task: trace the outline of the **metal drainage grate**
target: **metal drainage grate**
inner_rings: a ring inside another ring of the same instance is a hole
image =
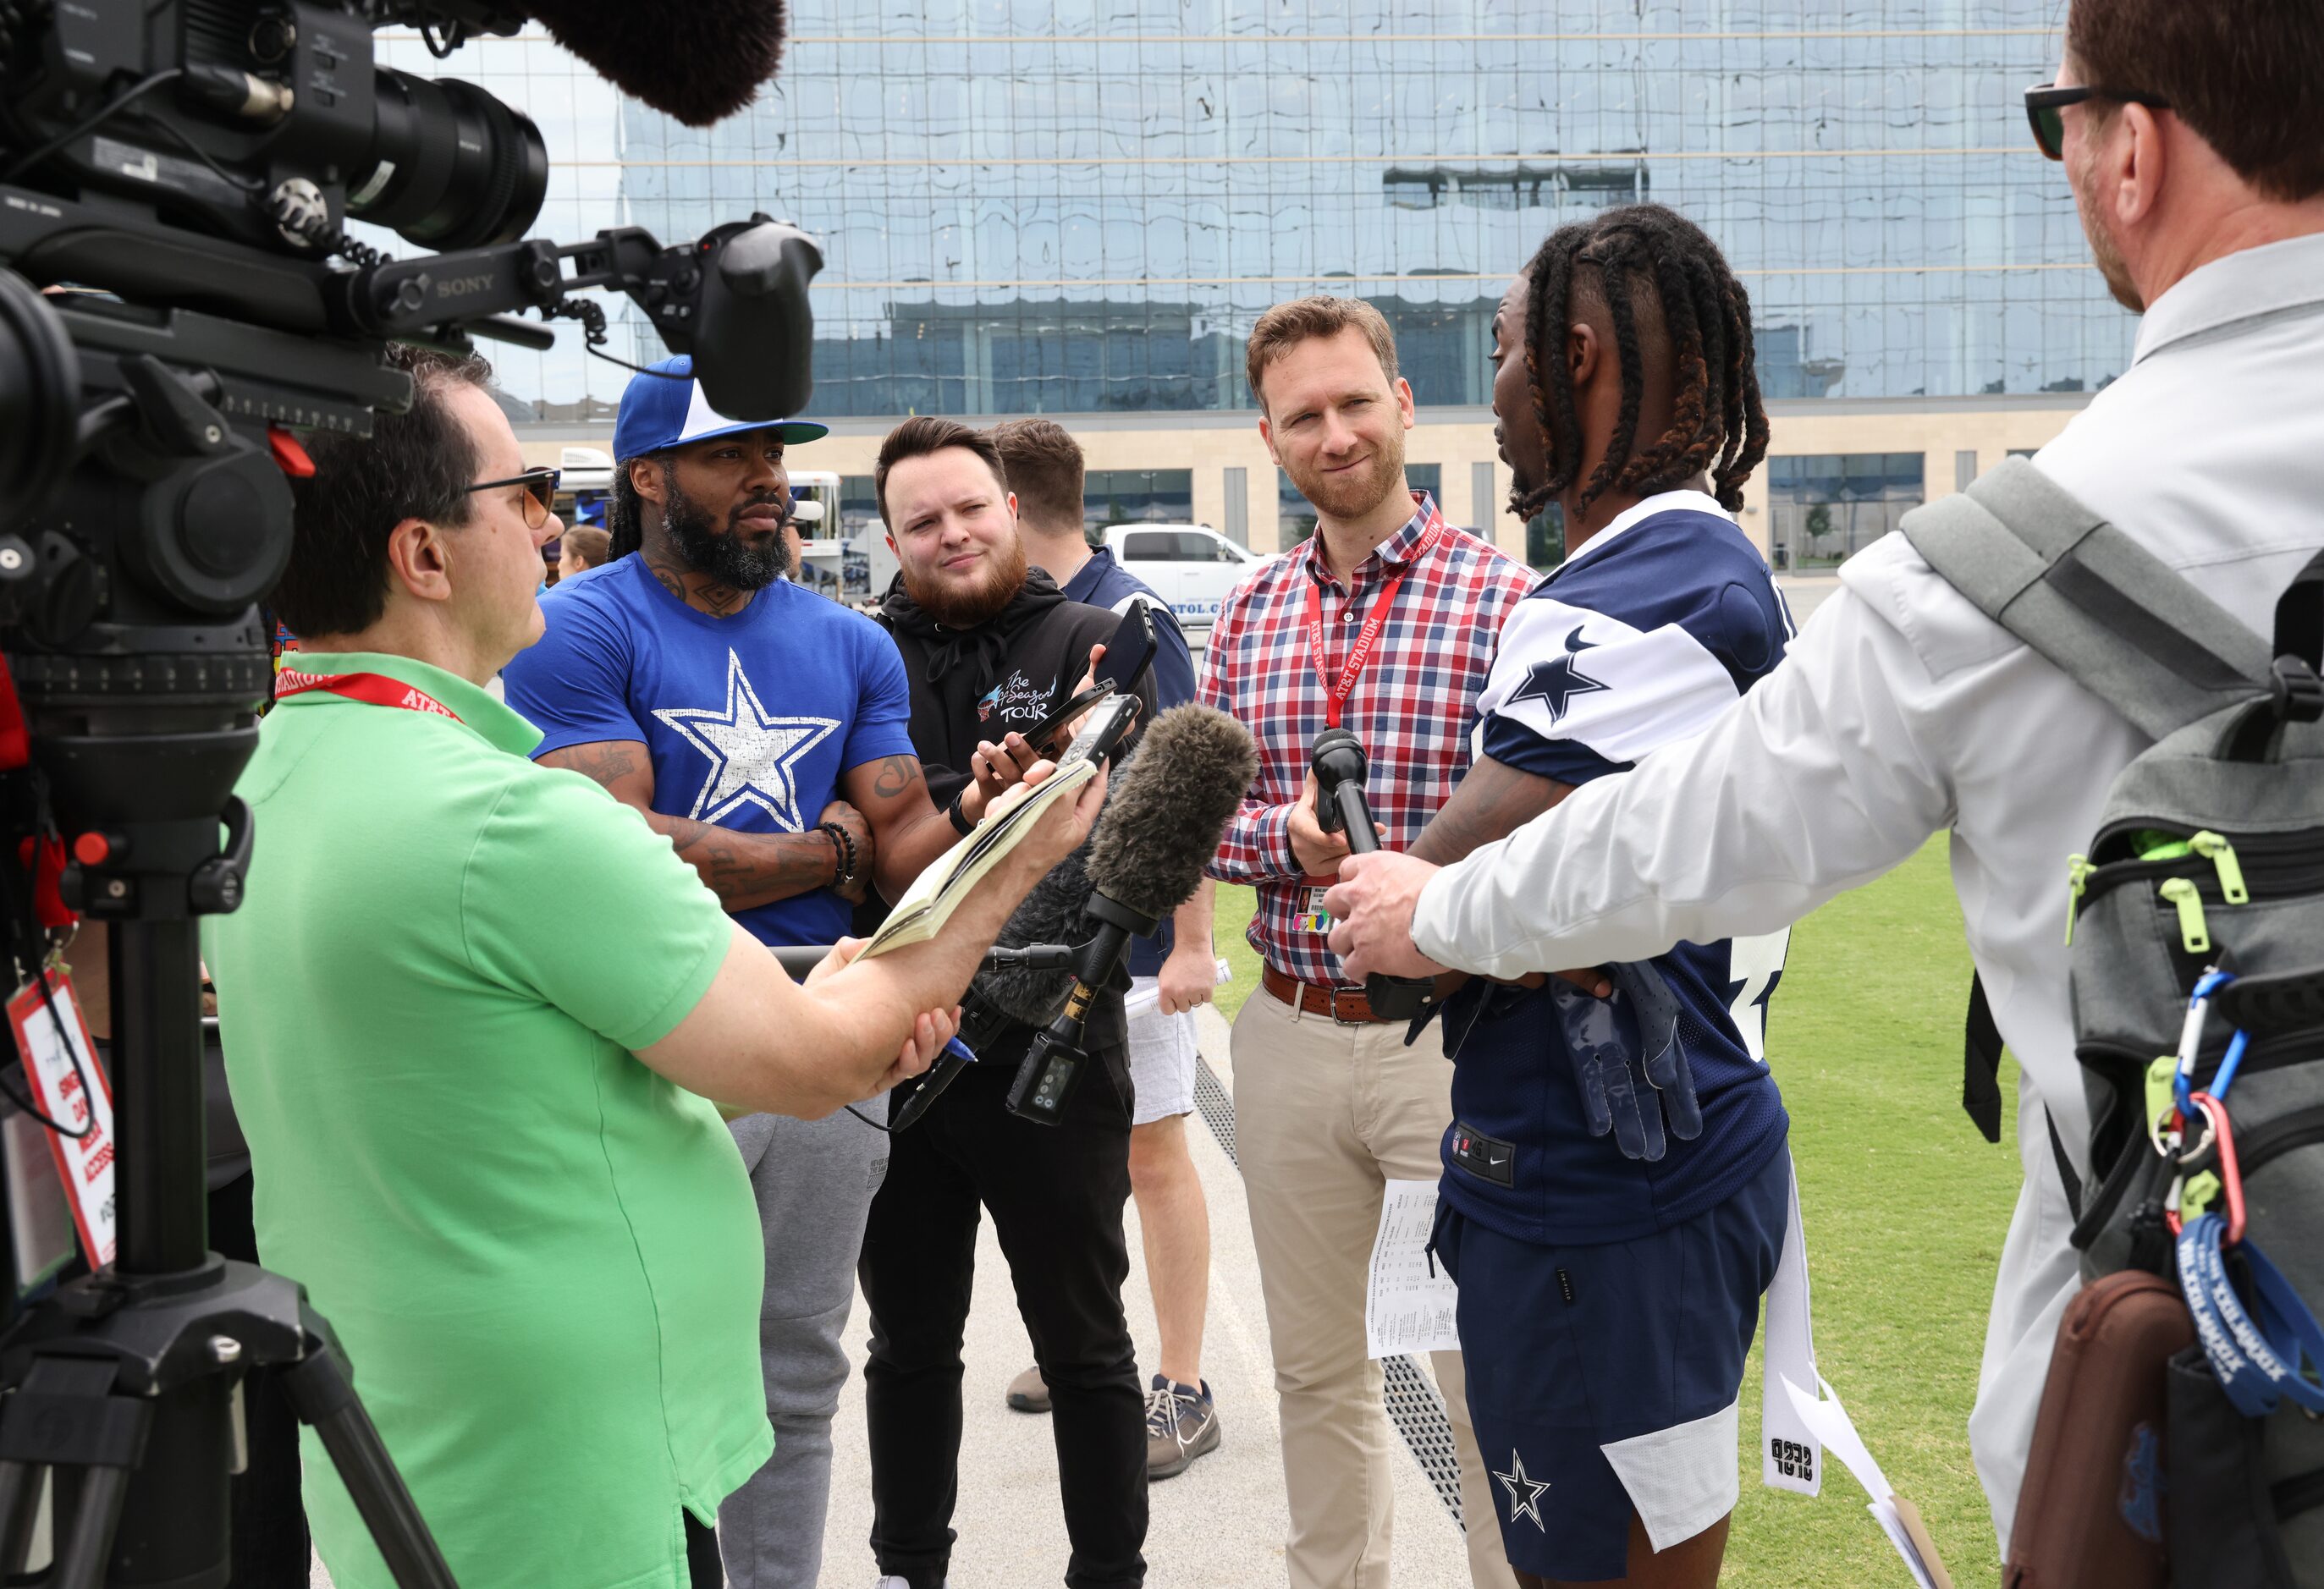
[[[1463,1522],[1455,1441],[1442,1397],[1414,1358],[1407,1355],[1384,1359],[1384,1402],[1388,1417],[1456,1524]],[[1205,1060],[1197,1055],[1195,1105],[1228,1158],[1240,1168],[1236,1140],[1236,1123],[1232,1098]]]

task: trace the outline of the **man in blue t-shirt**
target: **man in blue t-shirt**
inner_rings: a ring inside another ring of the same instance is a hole
[[[1134,997],[1151,991],[1157,1002],[1128,1021],[1129,1061],[1133,1089],[1129,1171],[1160,1337],[1147,1398],[1148,1478],[1171,1477],[1221,1443],[1222,1435],[1210,1389],[1199,1372],[1206,1309],[1211,1235],[1203,1190],[1185,1138],[1185,1121],[1194,1110],[1197,1051],[1193,1009],[1211,999],[1216,980],[1212,928],[1214,885],[1205,877],[1194,896],[1149,938],[1134,941],[1130,956]],[[1029,564],[1048,573],[1068,600],[1123,613],[1133,602],[1145,603],[1153,615],[1158,641],[1152,678],[1156,705],[1163,710],[1194,700],[1195,680],[1190,648],[1166,601],[1117,565],[1109,548],[1090,547],[1084,528],[1083,452],[1071,435],[1053,420],[1027,418],[992,429],[1018,504],[1017,531]],[[1038,1367],[1026,1370],[1008,1387],[1008,1404],[1025,1411],[1047,1410],[1047,1394]]]
[[[826,434],[814,422],[737,423],[712,409],[684,356],[632,378],[616,418],[611,524],[615,547],[638,549],[561,585],[545,604],[546,636],[506,668],[507,703],[544,732],[535,759],[589,775],[668,838],[741,923],[766,944],[827,944],[847,932],[853,907],[874,884],[892,898],[959,836],[931,803],[908,731],[908,686],[895,643],[872,621],[794,583],[785,446]],[[886,1168],[886,1137],[844,1111],[816,1123],[757,1114],[733,1122],[768,1235],[763,1352],[776,1455],[721,1508],[720,1547],[734,1589],[816,1581],[831,1465],[829,1426],[848,1368],[842,1341],[869,1201]],[[981,778],[964,795],[964,817],[979,817],[986,791]],[[1014,780],[1018,763],[991,747],[998,783]]]

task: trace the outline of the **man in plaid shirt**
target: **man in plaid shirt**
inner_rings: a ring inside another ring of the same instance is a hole
[[[1470,729],[1503,617],[1536,582],[1529,569],[1443,520],[1434,502],[1406,486],[1403,447],[1415,409],[1385,318],[1362,302],[1319,296],[1269,309],[1250,335],[1247,371],[1270,452],[1319,515],[1313,538],[1260,568],[1227,599],[1209,639],[1200,699],[1241,720],[1259,743],[1262,769],[1210,869],[1220,881],[1254,886],[1259,900],[1249,939],[1265,960],[1263,987],[1234,1021],[1231,1054],[1240,1157],[1272,1338],[1291,1522],[1286,1560],[1293,1589],[1385,1589],[1392,1521],[1391,1433],[1383,1414],[1381,1369],[1366,1355],[1366,1273],[1387,1179],[1437,1180],[1440,1138],[1450,1118],[1451,1067],[1434,1041],[1406,1048],[1405,1022],[1377,1018],[1329,949],[1321,898],[1348,851],[1343,836],[1321,830],[1309,749],[1327,723],[1352,730],[1371,759],[1368,794],[1387,849],[1407,848],[1470,767]],[[1479,1589],[1512,1589],[1487,1476],[1471,1430],[1458,1354],[1434,1357],[1457,1443],[1472,1576]]]

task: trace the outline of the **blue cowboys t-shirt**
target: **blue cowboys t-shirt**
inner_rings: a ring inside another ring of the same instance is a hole
[[[608,740],[643,741],[653,764],[655,812],[752,833],[812,830],[848,770],[891,755],[910,756],[908,681],[892,639],[873,621],[784,578],[760,591],[741,612],[721,619],[698,611],[669,593],[634,554],[562,584],[542,604],[548,628],[542,639],[513,658],[504,672],[507,703],[545,732],[536,758],[573,745]],[[733,913],[735,919],[766,944],[828,944],[848,930],[853,906],[826,888]]]
[[[1471,981],[1444,1012],[1456,1123],[1444,1138],[1443,1194],[1466,1215],[1517,1239],[1554,1245],[1631,1240],[1692,1217],[1732,1197],[1782,1145],[1789,1123],[1763,1053],[1766,1011],[1782,974],[1787,933],[1678,947],[1654,961],[1672,991],[1704,1123],[1696,1140],[1670,1139],[1658,1162],[1624,1159],[1613,1136],[1589,1135],[1574,1073],[1549,993]],[[1628,510],[1510,611],[1478,708],[1475,749],[1507,766],[1572,785],[1625,770],[1655,748],[1696,735],[1780,662],[1792,628],[1762,556],[1710,496],[1678,491],[1655,496]]]

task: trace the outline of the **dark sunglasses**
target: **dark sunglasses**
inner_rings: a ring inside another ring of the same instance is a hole
[[[523,487],[527,500],[524,515],[528,528],[540,529],[552,511],[561,473],[558,468],[544,466],[528,470],[520,475],[473,484],[466,489],[469,494],[512,486]]]
[[[2024,96],[2026,111],[2038,150],[2052,161],[2063,160],[2063,127],[2061,109],[2096,98],[2140,105],[2153,109],[2170,109],[2170,101],[2161,96],[2144,93],[2114,90],[2082,85],[2061,87],[2047,83],[2026,88]]]

